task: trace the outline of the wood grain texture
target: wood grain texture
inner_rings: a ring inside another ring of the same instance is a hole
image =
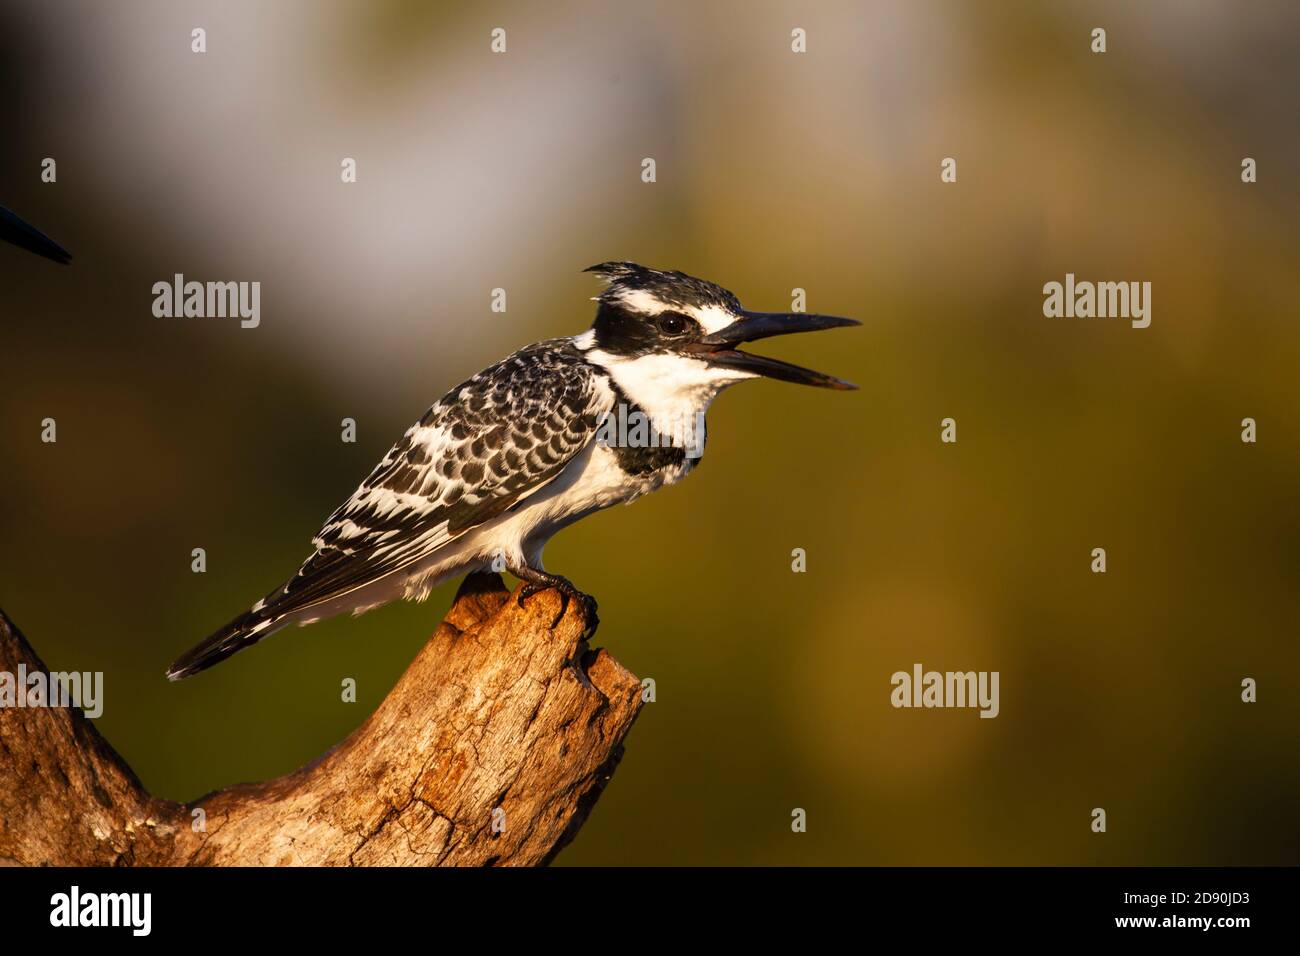
[[[89,721],[75,708],[0,708],[0,862],[23,865],[546,865],[574,836],[612,775],[641,702],[641,682],[603,650],[588,650],[589,624],[575,601],[561,615],[561,595],[548,589],[519,607],[496,575],[470,575],[445,619],[377,710],[354,733],[314,762],[282,778],[225,789],[184,804],[153,798]],[[17,628],[0,612],[0,671],[46,669]],[[194,831],[193,809],[204,810],[205,830]]]

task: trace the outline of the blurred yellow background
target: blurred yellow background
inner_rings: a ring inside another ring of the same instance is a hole
[[[306,3],[9,2],[0,8],[1,200],[75,254],[67,269],[0,247],[0,601],[51,668],[105,671],[104,733],[155,794],[176,799],[293,770],[342,738],[375,708],[447,608],[454,584],[428,600],[288,631],[186,683],[165,682],[165,665],[295,570],[321,522],[410,423],[447,389],[526,342],[586,329],[599,285],[580,269],[609,258],[686,271],[732,288],[749,308],[781,310],[804,287],[810,310],[859,317],[865,327],[774,343],[768,352],[859,382],[849,395],[761,381],[726,392],[711,410],[707,459],[684,485],[575,525],[549,545],[546,563],[600,599],[600,644],[658,689],[628,740],[626,758],[562,864],[1299,864],[1300,470],[1297,186],[1300,8],[1292,3]],[[1002,712],[892,709],[889,676],[918,662],[937,670],[999,670]],[[153,317],[151,285],[180,273],[193,280],[260,280],[262,323]],[[1043,317],[1043,284],[1079,279],[1152,282],[1152,324]],[[58,184],[39,182],[42,158],[58,160]],[[1241,183],[1242,157],[1258,160],[1259,183]],[[508,313],[489,311],[492,288],[508,289]],[[1242,678],[1258,680],[1259,703],[1240,702]],[[58,420],[58,443],[40,443],[42,418]],[[340,703],[342,678],[358,680],[358,703]],[[357,159],[358,183],[340,183],[342,158]],[[207,54],[190,53],[192,28],[207,29]],[[951,416],[959,442],[940,444],[939,420]],[[1107,809],[1108,833],[1090,832],[1092,808]],[[958,182],[940,183],[942,158],[957,159]],[[358,421],[358,442],[340,442],[341,418]],[[208,573],[190,572],[193,547],[207,549]],[[1107,574],[1089,572],[1094,547],[1107,549]],[[1260,423],[1256,445],[1239,440],[1246,416]],[[506,28],[507,53],[490,53],[492,28]],[[791,809],[807,810],[808,833],[791,833]],[[1107,29],[1107,53],[1090,52],[1092,28]],[[791,549],[807,549],[807,573],[791,573]],[[656,158],[657,183],[640,182],[642,158]],[[791,53],[791,29],[807,31],[807,54]]]

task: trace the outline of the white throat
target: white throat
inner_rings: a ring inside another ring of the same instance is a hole
[[[704,361],[676,355],[654,354],[631,358],[593,349],[587,352],[588,360],[605,368],[618,388],[657,424],[694,418],[697,413],[706,411],[713,400],[723,389],[739,381],[756,377],[751,373],[711,366]]]

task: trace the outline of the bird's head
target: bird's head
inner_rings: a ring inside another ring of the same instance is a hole
[[[715,284],[675,271],[658,271],[628,262],[607,262],[585,269],[608,281],[608,286],[595,300],[600,304],[591,330],[585,337],[587,346],[616,366],[648,365],[698,379],[702,386],[712,385],[714,391],[734,382],[760,376],[831,389],[855,389],[856,385],[828,375],[738,349],[742,343],[778,335],[857,325],[857,320],[816,314],[752,312],[742,308],[735,294]]]

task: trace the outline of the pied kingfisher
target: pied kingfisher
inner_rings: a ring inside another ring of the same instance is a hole
[[[635,499],[687,475],[702,452],[704,434],[694,434],[692,450],[679,441],[607,441],[611,419],[648,421],[651,433],[678,436],[681,422],[697,422],[720,391],[736,382],[761,376],[833,389],[856,387],[837,378],[737,349],[740,343],[769,336],[860,324],[851,319],[804,313],[758,313],[744,310],[731,291],[682,273],[653,270],[630,262],[606,262],[587,269],[607,281],[591,328],[582,334],[531,344],[449,391],[396,443],[354,493],[330,516],[314,539],[315,551],[288,581],[178,659],[167,672],[173,681],[197,673],[289,624],[307,624],[348,610],[356,614],[401,597],[420,601],[441,581],[477,570],[508,570],[522,581],[518,601],[549,586],[582,603],[594,623],[594,602],[566,579],[542,570],[542,550],[555,531],[599,510]]]

